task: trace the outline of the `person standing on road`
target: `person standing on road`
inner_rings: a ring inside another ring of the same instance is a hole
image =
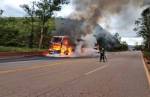
[[[105,50],[106,49],[102,48],[100,50],[100,62],[103,62],[101,61],[105,62],[107,59],[105,54]]]

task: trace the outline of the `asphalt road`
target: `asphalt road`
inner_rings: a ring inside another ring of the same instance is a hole
[[[147,78],[142,60],[140,52],[122,52],[118,53],[108,53],[108,62],[104,63],[99,62],[98,58],[69,58],[71,59],[64,58],[58,59],[37,57],[33,58],[15,59],[4,60],[0,60],[0,97],[150,97],[150,90]]]

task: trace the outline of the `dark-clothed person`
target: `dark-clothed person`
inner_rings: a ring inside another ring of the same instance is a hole
[[[106,49],[102,48],[100,50],[100,62],[103,62],[101,61],[105,62],[107,59],[106,60],[105,50]]]

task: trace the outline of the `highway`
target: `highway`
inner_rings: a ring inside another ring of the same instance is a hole
[[[100,63],[98,58],[59,58],[52,58],[36,57],[15,59],[0,60],[0,97],[150,97],[150,86],[146,72],[144,66],[142,57],[140,52],[118,52],[114,53],[107,53],[108,61],[104,63],[102,62]]]

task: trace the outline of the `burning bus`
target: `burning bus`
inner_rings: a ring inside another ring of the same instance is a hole
[[[100,42],[101,46],[103,45],[106,49],[108,48],[112,48],[115,46],[116,42],[114,37],[108,32],[104,29],[98,24],[94,26],[91,30],[91,31],[87,29],[87,28],[89,24],[86,24],[86,22],[78,20],[65,19],[61,18],[57,18],[55,21],[55,25],[56,27],[55,31],[52,32],[53,37],[51,39],[49,47],[47,56],[58,57],[63,57],[67,55],[68,58],[68,55],[74,56],[91,55],[98,52],[98,46],[94,44],[97,44],[95,43]]]
[[[74,47],[72,42],[71,41],[70,37],[68,36],[53,36],[50,42],[49,49],[49,54],[52,55],[56,54],[63,55],[71,55],[74,49],[73,50]]]

